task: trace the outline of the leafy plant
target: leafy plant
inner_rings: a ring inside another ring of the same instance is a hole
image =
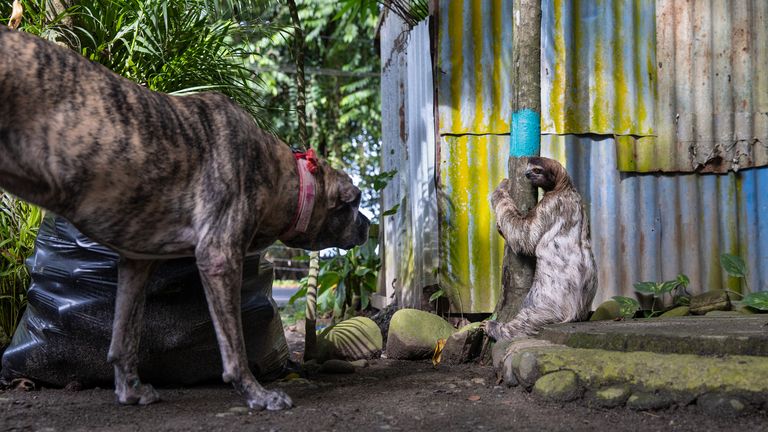
[[[29,283],[29,274],[25,265],[25,260],[32,252],[39,225],[42,219],[42,212],[39,208],[4,193],[0,192],[0,340],[4,336],[9,337],[13,335],[26,305],[26,294]]]
[[[628,297],[622,296],[615,296],[611,298],[618,303],[620,307],[620,313],[623,318],[629,318],[633,317],[640,308],[640,304],[636,299]]]
[[[768,292],[764,291],[759,292],[754,292],[747,295],[741,300],[742,304],[750,307],[756,309],[763,311],[768,311]]]
[[[20,29],[71,48],[93,61],[101,64],[119,74],[153,90],[176,94],[184,94],[213,90],[226,94],[251,113],[260,125],[267,127],[272,123],[265,120],[260,98],[255,90],[261,84],[245,63],[254,54],[243,50],[241,40],[258,35],[268,27],[241,22],[212,13],[215,4],[207,0],[94,0],[78,2],[64,11],[49,0],[21,0],[25,10]],[[0,9],[3,16],[8,16],[4,5]]]
[[[741,257],[723,252],[720,257],[720,262],[722,267],[730,276],[743,279],[746,290],[749,291],[747,280],[747,270],[745,261]]]
[[[334,321],[338,321],[360,310],[366,309],[370,303],[370,295],[376,291],[378,270],[381,266],[381,262],[376,252],[376,242],[372,239],[363,245],[351,248],[344,255],[337,250],[334,256],[321,262],[318,278],[318,315],[332,313]],[[301,288],[290,298],[289,303],[293,304],[306,296],[308,278],[303,278],[300,282]]]
[[[652,317],[662,312],[655,309],[657,300],[663,298],[664,295],[672,293],[673,290],[679,289],[684,292],[690,283],[690,279],[685,274],[679,274],[674,280],[659,282],[641,282],[634,284],[635,291],[642,294],[649,294],[653,296],[653,302],[650,311],[647,316]],[[676,299],[676,303],[683,304],[688,301],[688,295],[681,295]]]

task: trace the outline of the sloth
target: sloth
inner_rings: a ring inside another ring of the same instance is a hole
[[[544,198],[525,215],[521,214],[509,194],[509,180],[505,178],[492,194],[491,201],[496,217],[498,230],[514,253],[536,257],[536,266],[532,286],[522,303],[521,310],[510,322],[502,323],[490,320],[485,322],[483,327],[487,335],[496,340],[507,340],[516,337],[536,334],[540,328],[548,324],[579,321],[587,318],[597,285],[596,267],[591,248],[589,222],[582,205],[582,199],[563,166],[555,160],[542,157],[531,157],[524,174],[534,187],[540,187],[545,191]]]

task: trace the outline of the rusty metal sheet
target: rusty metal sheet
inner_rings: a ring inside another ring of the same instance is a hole
[[[542,5],[542,63],[541,74],[542,96],[542,133],[561,134],[582,134],[589,133],[615,135],[650,136],[654,134],[655,84],[655,6],[653,0],[594,1],[543,0]]]
[[[749,270],[747,281],[751,291],[768,290],[768,217],[768,168],[750,169],[724,175],[671,174],[667,175],[619,173],[616,169],[616,143],[614,138],[590,136],[545,136],[542,140],[542,155],[555,158],[563,162],[589,206],[593,249],[598,268],[598,292],[593,306],[615,295],[634,296],[633,284],[637,282],[672,280],[681,272],[690,277],[692,294],[725,287],[739,292],[746,287],[730,277],[720,268],[719,257],[723,252],[739,255],[746,260]]]
[[[379,281],[379,291],[382,303],[388,303],[397,293],[400,306],[419,307],[423,287],[437,283],[438,250],[437,201],[435,187],[436,146],[434,136],[434,90],[430,52],[429,26],[426,21],[409,30],[390,14],[380,31],[382,55],[382,171],[396,170],[397,173],[382,192],[382,211],[400,205],[396,214],[381,219],[383,265]]]
[[[651,172],[657,171],[702,172],[720,173],[768,164],[768,46],[768,1],[687,0],[657,0],[656,26],[657,30],[656,64],[658,80],[656,121],[657,139],[646,142],[628,143],[619,147],[618,168],[624,171]]]
[[[439,134],[503,134],[510,132],[511,101],[510,72],[512,57],[512,1],[502,0],[453,0],[438,3],[437,66],[439,117]]]
[[[503,255],[503,240],[498,233],[490,204],[490,194],[506,175],[508,147],[509,140],[507,136],[486,135],[480,136],[442,136],[440,156],[440,285],[447,290],[453,311],[467,313],[492,312],[498,298],[501,285],[501,271]]]

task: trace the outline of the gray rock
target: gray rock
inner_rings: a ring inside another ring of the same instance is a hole
[[[504,360],[503,364],[501,368],[501,377],[505,384],[509,387],[514,387],[520,385],[520,381],[518,379],[516,373],[516,369],[513,363],[513,356],[507,356]]]
[[[690,300],[690,313],[696,315],[702,315],[714,310],[730,310],[731,306],[728,294],[723,290],[713,290],[705,293],[692,296]]]
[[[232,407],[227,411],[235,415],[246,415],[249,413],[249,409],[246,407],[238,406],[234,406],[236,407]]]
[[[744,315],[738,311],[732,311],[712,310],[714,311],[707,312],[704,316],[711,317],[739,317]]]
[[[751,411],[751,406],[745,401],[735,396],[719,393],[708,393],[701,396],[697,399],[696,403],[700,410],[706,414],[720,416],[736,416],[745,414]]]
[[[631,409],[641,411],[664,409],[670,406],[673,402],[672,398],[662,394],[646,392],[635,392],[627,399],[626,406]]]
[[[484,333],[479,327],[471,327],[465,330],[455,333],[448,338],[442,352],[441,362],[452,365],[465,363],[469,362],[478,357],[482,348],[484,337]]]
[[[606,408],[611,408],[623,405],[626,402],[630,395],[630,388],[626,385],[615,385],[602,388],[595,392],[593,402],[598,406]]]
[[[343,374],[354,373],[356,368],[353,364],[347,361],[335,359],[332,359],[327,361],[322,364],[319,370],[320,373],[333,374]]]
[[[360,359],[360,360],[351,361],[350,363],[357,368],[365,368],[369,366],[368,361],[364,359]]]
[[[517,375],[521,384],[529,387],[535,384],[540,376],[538,360],[534,353],[527,351],[513,357],[512,364],[513,368],[517,369]]]
[[[401,309],[394,314],[390,323],[386,349],[387,357],[391,359],[424,359],[429,358],[433,355],[438,339],[447,339],[456,332],[453,326],[439,316],[426,312],[414,309]]]
[[[561,370],[543,376],[537,380],[533,388],[534,394],[545,399],[558,402],[567,402],[580,398],[584,390],[580,385],[577,375],[573,371],[565,370]]]

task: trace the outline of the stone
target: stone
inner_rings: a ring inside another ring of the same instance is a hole
[[[635,392],[627,399],[626,406],[631,409],[639,411],[657,410],[669,407],[674,402],[671,398],[665,395],[659,393],[645,392]]]
[[[523,352],[512,359],[512,367],[517,370],[517,375],[521,384],[529,387],[536,383],[541,374],[539,369],[537,355],[531,352]]]
[[[737,311],[730,311],[712,310],[714,311],[707,312],[704,316],[711,317],[738,317],[743,316],[743,314]]]
[[[240,406],[236,406],[229,409],[228,412],[232,413],[234,415],[245,415],[249,413],[249,408]]]
[[[685,316],[689,315],[690,309],[688,306],[678,306],[667,311],[660,315],[659,318],[672,318]]]
[[[626,402],[630,395],[630,389],[628,385],[615,385],[602,388],[596,391],[594,395],[593,402],[598,406],[605,408],[612,408],[623,405]]]
[[[579,383],[578,377],[573,371],[567,370],[562,370],[545,375],[537,380],[533,388],[534,394],[545,399],[557,402],[567,402],[580,398],[583,390]]]
[[[501,369],[500,376],[505,384],[509,387],[514,387],[520,385],[519,379],[517,378],[515,365],[513,365],[513,356],[507,356],[504,360]]]
[[[743,400],[735,396],[721,393],[708,393],[698,397],[696,403],[698,408],[703,412],[709,415],[724,416],[736,416],[745,414],[751,411],[751,406]]]
[[[442,352],[441,362],[447,364],[453,365],[467,363],[478,357],[481,351],[484,338],[484,332],[477,326],[470,324],[452,335],[447,340]]]
[[[715,310],[730,310],[731,306],[728,294],[725,290],[713,290],[705,293],[692,296],[690,300],[690,313],[696,315],[702,315]]]
[[[502,364],[507,356],[507,351],[512,342],[508,340],[501,340],[503,341],[492,342],[491,352],[492,356],[492,364],[495,370],[498,371],[502,368]]]
[[[317,337],[317,357],[322,360],[337,359],[352,361],[356,360],[373,358],[379,355],[383,348],[383,338],[379,327],[372,319],[365,317],[354,317],[338,323],[325,329]]]
[[[364,368],[368,367],[369,364],[367,360],[363,359],[361,359],[359,360],[351,361],[350,363],[357,368]]]
[[[618,302],[614,300],[609,300],[599,305],[590,318],[590,321],[612,320],[617,318],[621,318],[621,308]]]
[[[386,347],[387,357],[391,359],[407,359],[414,360],[432,358],[438,339],[447,339],[456,332],[453,326],[439,316],[426,312],[414,309],[401,309],[394,314],[390,323]]]
[[[324,362],[321,366],[319,370],[320,373],[333,374],[346,374],[355,372],[355,366],[351,363],[347,361],[335,359],[331,359]]]

